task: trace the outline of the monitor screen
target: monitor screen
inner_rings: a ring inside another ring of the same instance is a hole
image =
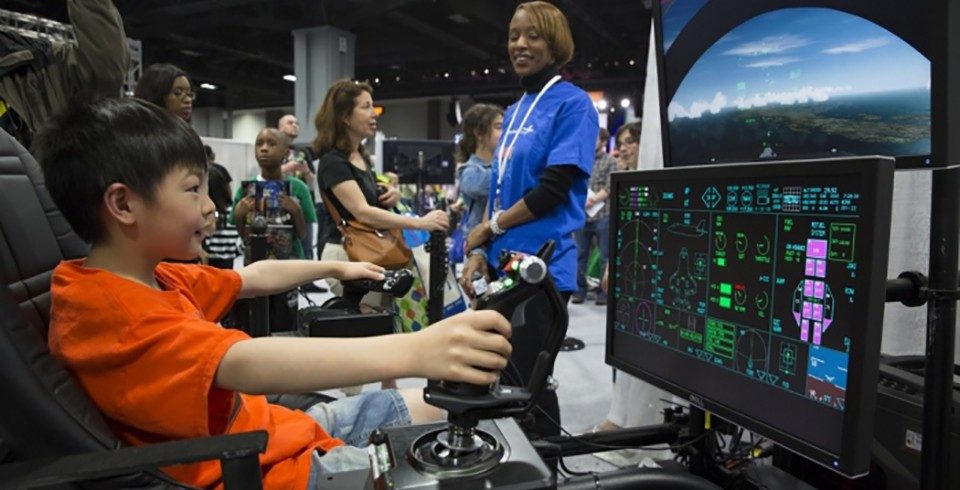
[[[398,174],[401,183],[414,184],[418,182],[418,176],[422,178],[421,184],[454,184],[456,167],[454,156],[455,143],[451,141],[433,140],[416,140],[394,139],[383,141],[382,152],[383,172],[393,172]]]
[[[654,17],[659,27],[657,49],[660,66],[665,162],[676,165],[878,154],[896,157],[901,168],[929,165],[931,149],[931,74],[929,58],[917,49],[927,50],[921,20],[911,20],[918,6],[905,13],[903,2],[883,0],[869,2],[831,1],[803,2],[816,7],[797,7],[794,0],[771,0],[731,4],[729,0],[661,0],[655,7]]]
[[[607,363],[681,396],[701,407],[844,474],[857,475],[868,470],[883,310],[894,161],[890,158],[864,157],[688,167],[612,173],[611,271],[612,299],[608,306]]]

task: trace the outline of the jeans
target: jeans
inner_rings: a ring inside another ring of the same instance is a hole
[[[370,464],[366,447],[369,434],[377,428],[409,425],[411,421],[408,409],[400,394],[396,390],[367,391],[355,396],[337,400],[329,403],[320,403],[308,409],[305,413],[313,418],[332,436],[344,440],[346,445],[336,447],[322,456],[314,453],[307,489],[317,488],[327,474],[369,468]]]
[[[607,266],[609,249],[609,217],[605,217],[593,222],[587,221],[582,230],[576,233],[578,253],[577,285],[578,289],[577,296],[585,296],[587,291],[587,283],[586,276],[587,264],[591,249],[590,246],[593,238],[596,237],[601,256],[601,275]],[[602,291],[598,293],[598,298],[605,298],[605,294]]]

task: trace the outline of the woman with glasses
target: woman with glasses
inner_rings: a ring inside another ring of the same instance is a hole
[[[140,98],[164,108],[189,123],[191,118],[192,108],[196,95],[192,88],[186,73],[175,65],[163,63],[149,65],[143,72],[135,88],[134,97]]]
[[[615,142],[618,152],[618,165],[620,170],[633,170],[638,168],[639,145],[641,126],[641,122],[633,122],[623,125],[619,128],[616,134]]]
[[[584,227],[588,180],[593,165],[595,144],[599,130],[598,115],[589,96],[581,89],[561,78],[558,71],[573,58],[574,43],[567,19],[557,7],[544,1],[519,3],[509,24],[507,53],[525,94],[505,112],[502,133],[493,157],[490,193],[484,221],[472,230],[466,242],[469,256],[460,281],[467,293],[473,296],[472,277],[475,271],[490,277],[489,265],[496,265],[501,251],[520,251],[532,255],[546,240],[553,240],[557,245],[548,267],[565,301],[577,290],[577,250],[573,232]],[[528,302],[524,309],[524,327],[513,330],[511,366],[502,372],[504,384],[526,386],[548,333],[547,329],[554,320],[545,295],[539,295]],[[549,389],[542,392],[537,403],[540,408],[530,412],[535,418],[533,430],[541,436],[559,435],[560,414],[556,391]]]

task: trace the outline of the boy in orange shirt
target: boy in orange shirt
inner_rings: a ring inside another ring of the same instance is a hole
[[[361,445],[375,427],[439,419],[440,411],[423,403],[421,391],[378,391],[296,412],[267,402],[264,393],[299,393],[402,377],[437,378],[481,384],[492,383],[509,356],[509,321],[492,311],[462,313],[415,334],[356,339],[268,337],[252,339],[240,331],[224,329],[215,323],[237,298],[274,294],[323,277],[382,279],[382,268],[368,263],[300,261],[260,261],[238,271],[162,262],[162,258],[191,259],[198,255],[214,207],[206,192],[206,161],[201,142],[191,128],[162,109],[138,99],[110,100],[75,107],[55,119],[37,143],[48,190],[77,233],[93,245],[88,258],[62,262],[54,271],[49,347],[77,377],[120,439],[132,445],[253,430],[269,431],[268,448],[260,458],[265,488],[310,488],[326,473],[367,467],[366,451],[353,445]],[[222,483],[218,461],[164,468],[172,477],[199,487],[217,487]]]

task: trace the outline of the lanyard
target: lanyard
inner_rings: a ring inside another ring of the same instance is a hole
[[[498,151],[498,175],[495,202],[495,210],[499,210],[500,204],[500,196],[506,168],[507,164],[507,158],[511,156],[518,137],[524,126],[540,99],[549,88],[561,79],[561,75],[555,75],[539,92],[526,112],[511,140],[509,147],[506,147],[506,141],[514,127],[515,120],[526,94],[525,92],[518,102],[517,107],[510,119],[505,135]]]

